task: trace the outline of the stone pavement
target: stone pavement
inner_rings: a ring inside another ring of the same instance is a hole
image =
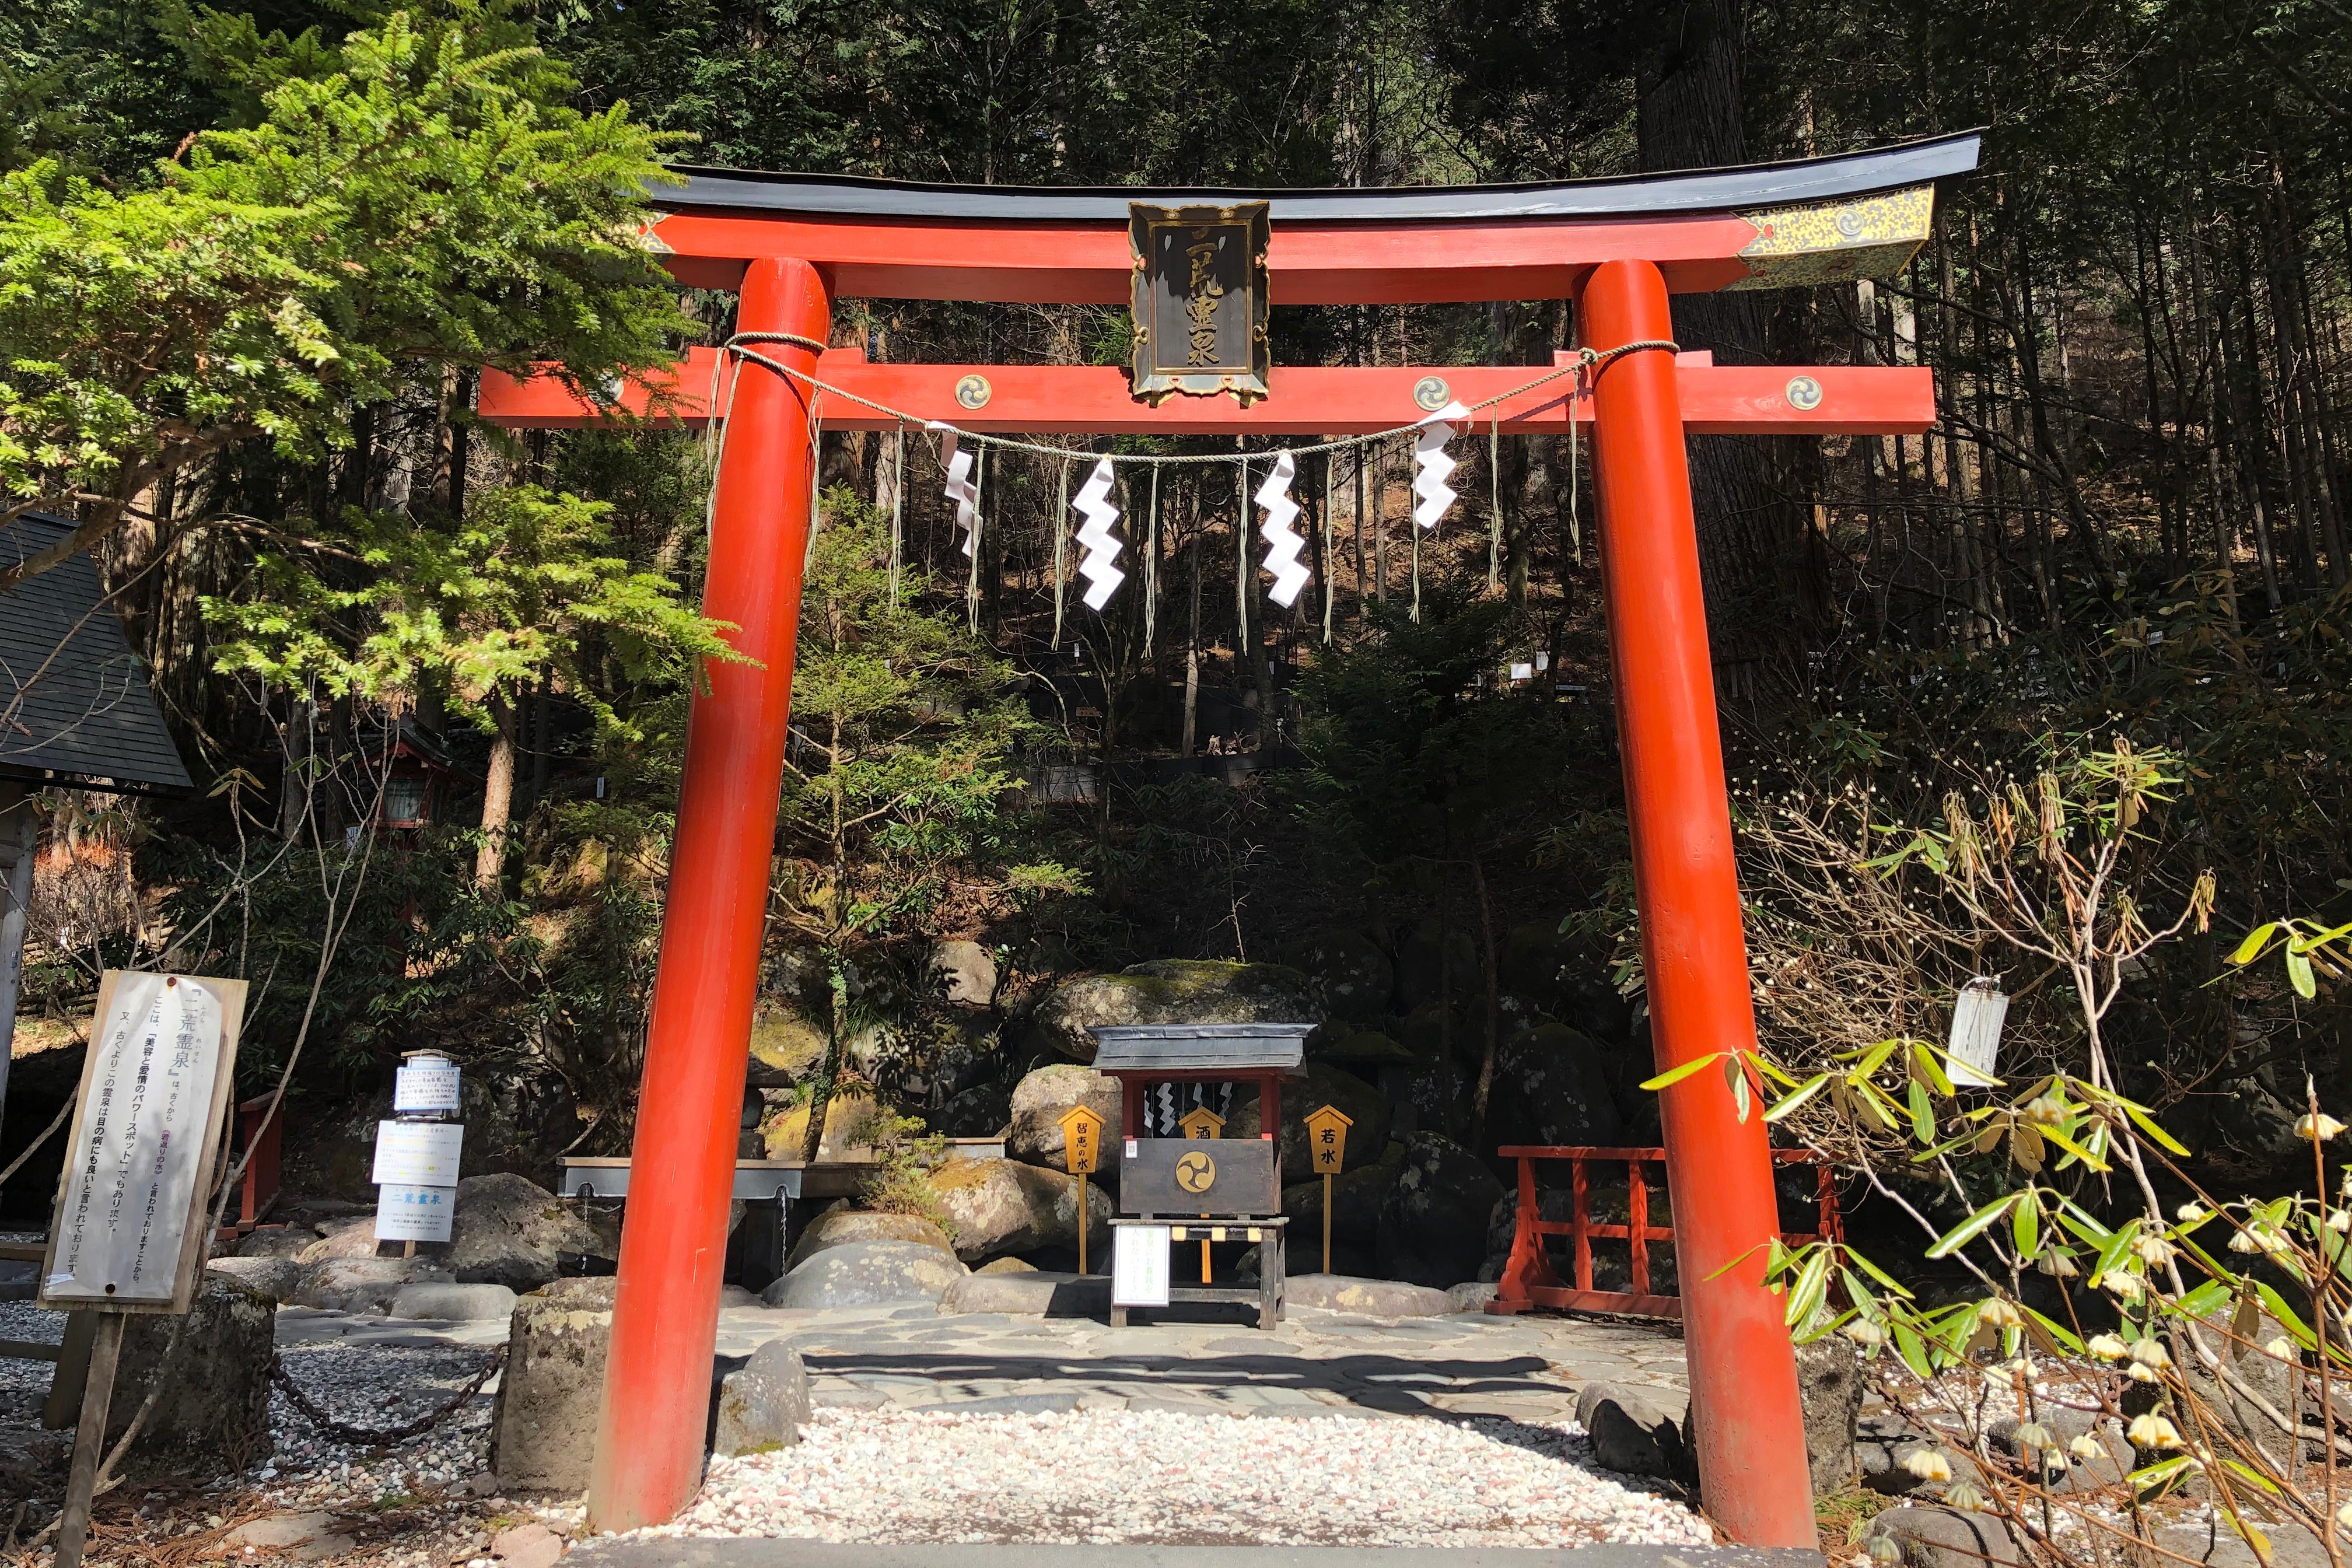
[[[1487,1415],[1538,1425],[1572,1419],[1578,1388],[1591,1380],[1658,1390],[1660,1405],[1679,1415],[1687,1392],[1679,1327],[1631,1321],[1468,1314],[1391,1320],[1292,1307],[1277,1330],[1259,1331],[1206,1307],[1183,1322],[1181,1308],[1118,1331],[1096,1318],[940,1313],[928,1304],[824,1310],[729,1307],[719,1316],[719,1354],[742,1358],[768,1341],[786,1338],[803,1356],[817,1406],[1017,1412],[1130,1408],[1276,1415],[1346,1412],[1365,1415]],[[353,1345],[496,1345],[507,1337],[505,1322],[415,1322],[287,1307],[278,1316],[280,1344],[328,1340]]]

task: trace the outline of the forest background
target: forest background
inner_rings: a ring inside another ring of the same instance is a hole
[[[2092,804],[2119,755],[2155,756],[2161,781],[2117,876],[2123,909],[2175,905],[2214,873],[2213,926],[2135,959],[2103,1033],[2129,1085],[2216,1168],[2259,1185],[2293,1150],[2306,1076],[2331,1104],[2352,1093],[2352,1018],[2327,948],[2295,973],[2228,962],[2244,931],[2352,913],[2352,652],[2347,652],[2352,276],[2352,16],[2330,0],[1969,5],[1696,0],[1627,16],[1546,3],[732,4],[267,6],[247,13],[70,0],[1,18],[0,470],[11,509],[62,511],[97,558],[202,790],[185,802],[54,793],[18,1048],[76,1039],[100,968],[161,963],[250,974],[260,989],[241,1070],[261,1084],[308,1038],[300,1089],[320,1119],[378,1093],[399,1051],[436,1045],[467,1060],[547,1152],[627,1147],[690,668],[719,647],[698,602],[708,450],[660,430],[509,436],[468,415],[477,368],[555,359],[584,384],[725,334],[724,299],[668,289],[630,237],[655,161],[1002,184],[1277,186],[1559,179],[1822,154],[1984,125],[1984,173],[1941,193],[1935,237],[1901,276],[1872,284],[1677,300],[1678,337],[1727,361],[1930,364],[1942,419],[1926,439],[1696,439],[1693,473],[1766,1044],[1799,1068],[1945,1025],[1958,986],[1993,973],[2016,994],[2008,1058],[2024,1072],[2082,1051],[2084,1008],[2063,971],[2025,961],[1902,844],[2043,773]],[[1558,438],[1460,442],[1462,500],[1434,535],[1414,536],[1400,447],[1303,472],[1318,581],[1291,612],[1265,600],[1231,468],[1212,464],[1124,492],[1130,581],[1102,616],[1067,593],[1069,472],[1051,459],[991,458],[982,560],[968,577],[927,440],[834,435],[783,816],[762,1030],[822,1042],[774,1112],[850,1084],[956,1131],[982,1131],[1040,1047],[1031,1014],[1062,978],[1157,958],[1305,962],[1341,931],[1430,997],[1384,1027],[1407,1056],[1459,1058],[1433,1118],[1480,1142],[1499,1038],[1535,1014],[1564,1017],[1646,1070],[1588,460]],[[1543,364],[1579,339],[1565,301],[1277,311],[1278,363]],[[841,300],[833,335],[887,360],[1116,362],[1127,330],[1115,310]],[[372,836],[396,740],[441,769],[436,826]],[[978,1008],[927,983],[940,941],[975,942],[993,975]],[[1213,750],[1273,764],[1240,783],[1148,763]],[[1812,1135],[1885,1153],[1885,1131],[1847,1117]],[[47,1119],[11,1106],[0,1158]]]

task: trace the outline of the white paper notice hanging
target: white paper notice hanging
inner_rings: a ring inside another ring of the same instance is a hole
[[[1089,582],[1082,600],[1090,608],[1100,611],[1123,580],[1126,574],[1113,563],[1122,546],[1110,529],[1121,514],[1108,500],[1114,482],[1112,461],[1108,457],[1101,459],[1073,501],[1071,509],[1086,520],[1076,534],[1086,552],[1076,570]]]
[[[455,1188],[389,1184],[381,1186],[374,1232],[378,1241],[450,1241],[455,1204]]]
[[[1950,1075],[1957,1085],[1983,1088],[1998,1087],[2000,1081],[1995,1075],[1998,1049],[2009,1000],[1994,976],[1978,976],[1962,987],[1956,997],[1949,1042]]]
[[[1113,1305],[1122,1306],[1167,1306],[1170,1301],[1171,1226],[1154,1225],[1120,1225],[1114,1228]]]
[[[58,1308],[110,1304],[184,1305],[179,1283],[192,1242],[202,1237],[195,1218],[209,1179],[234,1063],[235,1032],[246,983],[193,976],[109,972],[101,986],[100,1017],[84,1070],[68,1168],[53,1224],[53,1242],[40,1301]]]
[[[445,1058],[422,1056],[414,1058],[396,1069],[394,1102],[394,1113],[457,1111],[460,1104],[460,1071],[457,1064]]]
[[[454,1187],[457,1182],[464,1129],[462,1123],[379,1121],[371,1181],[379,1185],[398,1184]]]
[[[978,517],[979,489],[974,475],[974,454],[960,450],[955,431],[935,421],[926,427],[941,434],[940,460],[946,472],[945,495],[956,503],[955,522],[965,531],[961,552],[969,559],[973,553]]]
[[[1295,455],[1287,451],[1281,452],[1255,500],[1265,514],[1260,531],[1268,547],[1263,566],[1276,578],[1268,595],[1286,609],[1293,605],[1312,574],[1298,559],[1307,542],[1292,527],[1301,510],[1287,493],[1295,473]]]
[[[1412,487],[1417,499],[1413,512],[1414,522],[1423,530],[1433,529],[1457,496],[1446,482],[1457,464],[1444,449],[1456,434],[1454,424],[1469,418],[1469,410],[1458,402],[1450,402],[1419,424],[1414,456],[1416,473]]]

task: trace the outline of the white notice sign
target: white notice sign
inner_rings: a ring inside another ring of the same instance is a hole
[[[1171,1227],[1167,1226],[1120,1225],[1114,1227],[1115,1246],[1112,1301],[1116,1306],[1166,1306],[1170,1303]]]
[[[245,996],[244,981],[110,971],[101,985],[100,1012],[87,1059],[40,1302],[54,1309],[114,1304],[184,1310],[181,1279],[194,1278],[192,1245],[202,1239],[195,1215],[206,1192],[234,1063],[235,1033]]]
[[[445,1242],[451,1239],[455,1188],[388,1184],[381,1186],[374,1234],[379,1241],[416,1241]]]
[[[394,1105],[396,1113],[455,1111],[459,1109],[460,1072],[457,1065],[444,1058],[417,1058],[396,1069]]]
[[[454,1188],[457,1181],[463,1131],[462,1123],[379,1121],[372,1180],[375,1184],[401,1184]]]

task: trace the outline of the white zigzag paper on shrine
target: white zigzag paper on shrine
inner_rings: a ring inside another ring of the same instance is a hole
[[[1123,544],[1110,531],[1120,513],[1108,499],[1114,481],[1111,459],[1103,457],[1072,502],[1072,509],[1087,520],[1077,531],[1076,540],[1087,549],[1076,570],[1090,584],[1082,597],[1090,609],[1100,611],[1127,574],[1113,563]]]
[[[1260,531],[1269,546],[1263,565],[1276,578],[1268,595],[1285,608],[1293,605],[1312,574],[1298,559],[1307,542],[1291,527],[1301,509],[1287,494],[1295,471],[1295,456],[1282,451],[1255,500],[1266,513]]]
[[[933,421],[926,428],[941,433],[940,460],[946,472],[945,495],[956,503],[956,522],[964,531],[961,553],[968,558],[972,556],[977,530],[979,490],[973,477],[974,454],[959,449],[957,434],[951,427]]]
[[[1412,515],[1417,525],[1425,530],[1433,528],[1456,498],[1456,492],[1445,482],[1457,464],[1444,449],[1455,435],[1454,423],[1469,418],[1469,410],[1455,400],[1418,423],[1420,429],[1414,454],[1416,472],[1412,489],[1418,499]]]

